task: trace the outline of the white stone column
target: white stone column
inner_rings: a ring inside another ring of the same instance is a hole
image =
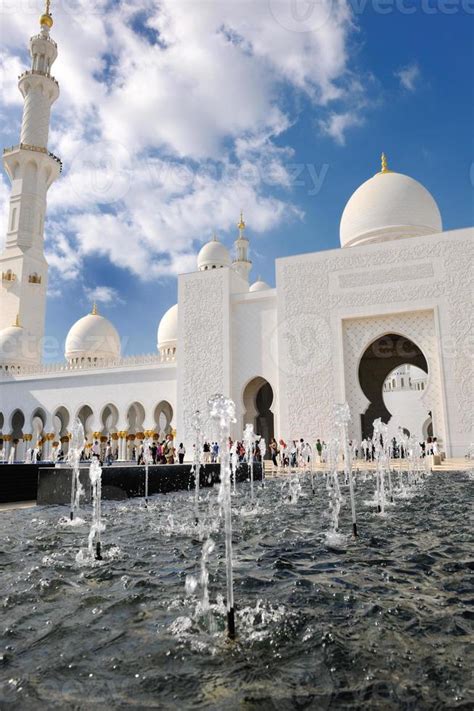
[[[18,461],[24,461],[25,457],[26,449],[24,437],[18,440],[16,451],[16,457]]]
[[[26,458],[26,454],[29,448],[31,448],[32,444],[32,439],[33,435],[30,433],[24,433],[23,435],[24,449],[23,456],[22,458],[24,462]]]
[[[4,435],[4,455],[5,461],[8,461],[9,456],[11,447],[11,435]]]
[[[112,453],[115,460],[115,452],[117,449],[117,459],[119,459],[119,449],[120,439],[117,432],[110,434],[110,438]]]
[[[44,440],[43,451],[43,460],[47,460],[51,459],[52,455],[52,442],[54,438],[54,433],[44,433],[43,436]]]
[[[126,451],[127,439],[126,441],[127,432],[123,430],[118,432],[118,461],[126,461]]]
[[[134,439],[127,439],[127,455],[126,457],[127,461],[132,461],[133,457],[133,452],[134,446],[136,449],[138,440]]]
[[[66,457],[69,451],[70,441],[69,437],[68,436],[66,441],[65,435],[60,441],[60,445],[65,457]]]

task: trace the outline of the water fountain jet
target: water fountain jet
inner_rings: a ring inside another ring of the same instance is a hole
[[[231,474],[230,467],[229,439],[231,422],[235,422],[235,405],[232,400],[222,395],[216,394],[208,400],[208,404],[210,417],[218,422],[220,430],[220,483],[219,498],[224,510],[227,590],[227,630],[229,639],[235,639],[235,615],[233,585],[232,536],[231,490],[230,479]]]
[[[143,455],[145,466],[145,488],[144,493],[145,503],[145,507],[148,508],[149,476],[149,465],[153,463],[153,458],[151,450],[152,442],[151,438],[146,438],[144,442],[144,448]]]
[[[352,464],[348,436],[348,423],[351,418],[349,406],[347,402],[336,406],[335,413],[335,421],[340,430],[344,461],[344,467],[345,477],[348,481],[350,493],[352,524],[353,537],[357,537],[357,526],[354,491],[352,471]]]
[[[195,434],[194,443],[193,463],[192,468],[194,473],[195,487],[194,497],[195,519],[195,525],[199,525],[199,498],[200,476],[203,454],[203,444],[202,421],[201,413],[198,409],[194,414],[192,418],[191,424]]]
[[[80,497],[83,492],[82,486],[80,482],[80,467],[79,469],[81,454],[85,445],[84,429],[80,420],[77,417],[73,422],[71,428],[71,438],[67,456],[67,462],[72,466],[71,483],[71,491],[70,520],[73,521],[75,513],[79,509]]]
[[[261,480],[262,488],[265,488],[265,474],[264,459],[266,452],[267,447],[265,439],[261,436],[258,442],[258,448],[260,453],[261,471]]]
[[[101,547],[101,533],[103,529],[103,525],[101,519],[101,504],[102,468],[98,459],[99,458],[93,457],[89,470],[89,477],[92,489],[92,503],[93,507],[92,518],[92,522],[88,540],[89,554],[94,555],[95,548],[95,560],[102,560]]]
[[[250,478],[250,484],[251,500],[253,503],[254,497],[254,478],[253,474],[254,452],[254,447],[256,439],[253,424],[246,424],[244,430],[243,438],[245,449],[246,458],[247,464],[249,468]]]

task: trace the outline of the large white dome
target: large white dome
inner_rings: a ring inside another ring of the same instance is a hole
[[[439,209],[434,199],[425,187],[411,177],[391,171],[385,168],[360,186],[354,193],[346,204],[340,223],[340,236],[341,246],[345,247],[400,238],[438,233],[442,231],[442,222]]]
[[[79,319],[71,328],[67,336],[65,346],[65,358],[72,363],[106,361],[119,358],[121,350],[120,339],[118,332],[109,320],[99,315],[94,307],[93,312]]]
[[[17,367],[34,363],[37,359],[37,354],[35,349],[33,343],[29,341],[26,331],[19,325],[13,325],[0,331],[0,367]]]
[[[176,353],[178,336],[178,304],[176,304],[166,311],[159,324],[157,332],[157,347],[162,357],[169,359],[173,359]]]
[[[228,249],[214,236],[212,240],[205,244],[201,249],[198,255],[197,264],[200,271],[211,269],[219,268],[231,265],[231,257]]]
[[[265,291],[271,289],[271,288],[266,282],[259,278],[249,287],[249,292],[254,292]]]

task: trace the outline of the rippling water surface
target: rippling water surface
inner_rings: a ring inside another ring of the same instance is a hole
[[[223,537],[216,504],[216,490],[204,492],[201,505],[215,548],[209,559],[210,612],[200,608],[201,587],[186,593],[186,576],[199,576],[202,546],[195,528],[192,495],[186,492],[154,497],[147,511],[140,500],[103,504],[105,561],[80,564],[76,554],[86,543],[91,510],[83,510],[84,525],[68,526],[66,509],[57,506],[0,513],[1,608],[0,709],[60,708],[259,709],[473,709],[472,650],[474,542],[472,512],[474,476],[468,473],[435,473],[380,516],[371,504],[375,484],[361,476],[356,487],[360,538],[354,542],[349,536],[336,549],[327,546],[328,498],[323,476],[317,476],[314,496],[308,478],[301,477],[301,496],[295,504],[287,500],[288,485],[284,479],[267,481],[265,490],[257,487],[258,503],[254,511],[248,501],[248,485],[242,485],[233,499],[235,571],[238,641],[229,644],[225,636]],[[349,501],[342,508],[341,532],[350,532]]]

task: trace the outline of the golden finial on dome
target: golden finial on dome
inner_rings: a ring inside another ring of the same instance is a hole
[[[40,17],[40,26],[46,25],[50,30],[53,25],[53,19],[50,10],[50,0],[46,0],[45,3],[45,10],[44,14]]]
[[[91,313],[93,315],[98,315],[98,311],[96,302],[94,300]]]
[[[381,157],[381,173],[388,173],[392,172],[388,167],[387,157],[386,156],[384,152],[382,152]]]
[[[237,226],[238,226],[238,228],[241,232],[245,229],[246,225],[244,220],[243,217],[243,212],[241,209],[240,214],[240,220]]]

